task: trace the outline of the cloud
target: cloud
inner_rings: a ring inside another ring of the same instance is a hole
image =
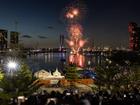
[[[32,36],[28,35],[22,35],[22,38],[32,38]]]
[[[38,38],[42,39],[46,39],[48,37],[44,36],[40,36],[39,34]]]
[[[49,26],[46,28],[50,29],[54,29],[54,27],[53,26]]]

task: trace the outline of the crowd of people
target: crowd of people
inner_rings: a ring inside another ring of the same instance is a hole
[[[78,90],[69,89],[64,91],[63,93],[58,92],[54,91],[53,91],[50,93],[49,93],[46,91],[44,91],[40,93],[35,93],[28,97],[26,101],[22,103],[19,104],[22,105],[140,105],[140,91],[138,89],[134,88],[133,90],[129,91],[121,91],[113,93],[109,91],[105,91],[91,92],[78,92]],[[15,105],[16,105],[14,101],[12,104]]]

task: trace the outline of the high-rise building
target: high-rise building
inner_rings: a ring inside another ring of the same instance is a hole
[[[14,31],[11,31],[10,34],[10,44],[18,44],[19,40],[19,33]]]
[[[138,25],[136,23],[132,22],[130,22],[128,26],[128,31],[130,35],[129,38],[129,48],[133,51],[140,51],[140,27],[138,27]]]
[[[0,50],[8,49],[7,48],[8,41],[7,38],[8,31],[6,30],[0,29]]]

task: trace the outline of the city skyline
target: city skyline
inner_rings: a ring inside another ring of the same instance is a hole
[[[0,3],[1,8],[0,10],[1,14],[0,21],[0,29],[5,29],[9,31],[16,31],[20,32],[20,43],[26,43],[26,46],[33,46],[37,45],[43,47],[59,47],[59,35],[62,34],[66,37],[68,37],[67,29],[65,21],[61,18],[65,9],[68,5],[72,3],[77,0],[60,0],[62,1],[54,0],[1,0],[1,5]],[[138,0],[129,0],[125,1],[119,0],[114,1],[110,0],[85,0],[84,4],[85,4],[86,9],[85,7],[86,12],[84,18],[81,23],[83,27],[84,33],[84,37],[88,39],[88,41],[87,45],[93,45],[93,43],[97,46],[108,46],[113,47],[117,46],[122,47],[120,46],[128,47],[129,42],[128,23],[132,21],[136,22],[139,26],[140,24],[140,16],[139,12],[140,8],[139,5],[140,1]],[[29,36],[31,37],[26,37]]]

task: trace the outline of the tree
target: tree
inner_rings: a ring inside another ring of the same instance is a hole
[[[77,70],[75,65],[69,65],[71,66],[67,66],[66,69],[66,79],[70,82],[70,86],[73,87],[74,87],[74,83],[75,81],[78,77]]]
[[[4,78],[4,74],[0,69],[0,81]]]
[[[31,71],[27,65],[23,63],[22,65],[21,63],[20,69],[16,72],[12,76],[6,75],[4,77],[0,82],[0,86],[3,90],[4,91],[0,92],[0,98],[4,100],[7,100],[11,98],[12,97],[16,97],[20,95],[28,96],[29,95],[38,89],[40,87],[37,85],[38,84],[33,82],[36,80],[33,76]],[[4,96],[6,97],[3,97]]]
[[[97,77],[96,84],[97,85],[100,87],[102,86],[103,87],[107,87],[105,88],[110,89],[111,86],[113,90],[117,90],[120,89],[121,86],[126,87],[127,89],[128,85],[132,85],[137,84],[137,86],[140,82],[140,66],[136,65],[133,64],[133,65],[128,64],[123,66],[121,66],[117,64],[116,64],[108,59],[105,63],[104,65],[96,67],[96,73]]]
[[[115,75],[119,72],[119,68],[116,66],[113,65],[115,64],[104,64],[106,65],[96,67],[96,77],[97,79],[95,83],[99,86],[99,89],[102,85],[104,88],[104,86],[109,89],[111,88],[111,85],[112,87],[115,83],[114,79]]]
[[[36,90],[38,86],[36,87],[35,85],[37,84],[34,84],[34,82],[36,79],[37,78],[33,77],[33,75],[31,71],[27,65],[26,64],[22,64],[19,71],[17,73],[16,80],[17,78],[16,82],[17,86],[16,86],[18,90],[17,90],[19,95],[25,95],[23,94],[29,95]]]
[[[134,65],[130,67],[130,71],[127,76],[128,80],[129,80],[129,84],[134,85],[139,85],[140,83],[140,65]]]
[[[128,61],[132,64],[140,64],[139,60],[140,58],[139,52],[129,51],[115,51],[115,53],[114,51],[110,57],[111,60],[119,64],[120,65],[124,66],[125,65],[127,64],[124,62]]]
[[[76,66],[71,64],[72,65],[67,66],[66,69],[66,79],[70,80],[74,80],[78,78],[77,70]]]

